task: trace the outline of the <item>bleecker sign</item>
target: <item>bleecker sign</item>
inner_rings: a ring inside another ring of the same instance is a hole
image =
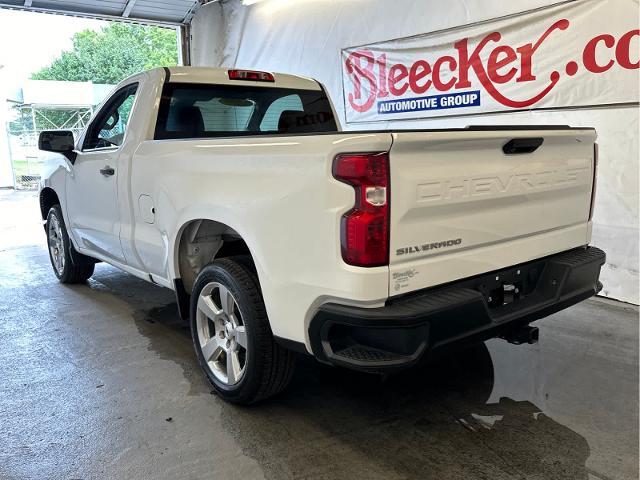
[[[639,102],[640,33],[637,14],[637,3],[633,0],[577,0],[522,14],[445,31],[343,50],[343,83],[347,123],[429,117],[529,109],[575,107]]]

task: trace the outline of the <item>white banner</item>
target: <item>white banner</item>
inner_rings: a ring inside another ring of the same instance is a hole
[[[640,36],[637,0],[577,0],[521,14],[433,33],[345,49],[342,53],[343,86],[347,123],[424,118],[441,116],[564,107],[582,107],[607,104],[638,103],[639,97]]]

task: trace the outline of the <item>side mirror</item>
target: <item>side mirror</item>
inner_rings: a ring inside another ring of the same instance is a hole
[[[74,150],[75,146],[75,142],[73,134],[71,131],[63,130],[52,130],[50,131],[42,131],[39,136],[38,147],[40,150],[58,153],[62,154],[69,159],[72,164],[74,163],[77,155]]]

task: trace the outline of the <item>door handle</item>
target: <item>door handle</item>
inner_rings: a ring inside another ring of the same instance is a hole
[[[115,169],[107,165],[104,168],[100,169],[100,174],[102,174],[104,176],[113,176],[115,173]]]

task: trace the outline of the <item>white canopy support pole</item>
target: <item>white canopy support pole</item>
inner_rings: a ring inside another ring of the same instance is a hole
[[[138,0],[128,0],[124,10],[123,9],[122,17],[127,18],[129,17],[131,12],[137,1]]]
[[[3,98],[0,98],[0,188],[15,188],[15,180],[13,170],[7,125],[8,115],[6,103]],[[0,92],[2,92],[1,87]]]
[[[184,66],[191,66],[191,29],[190,25],[182,25],[177,27],[176,28],[177,35],[178,41],[178,64]]]

